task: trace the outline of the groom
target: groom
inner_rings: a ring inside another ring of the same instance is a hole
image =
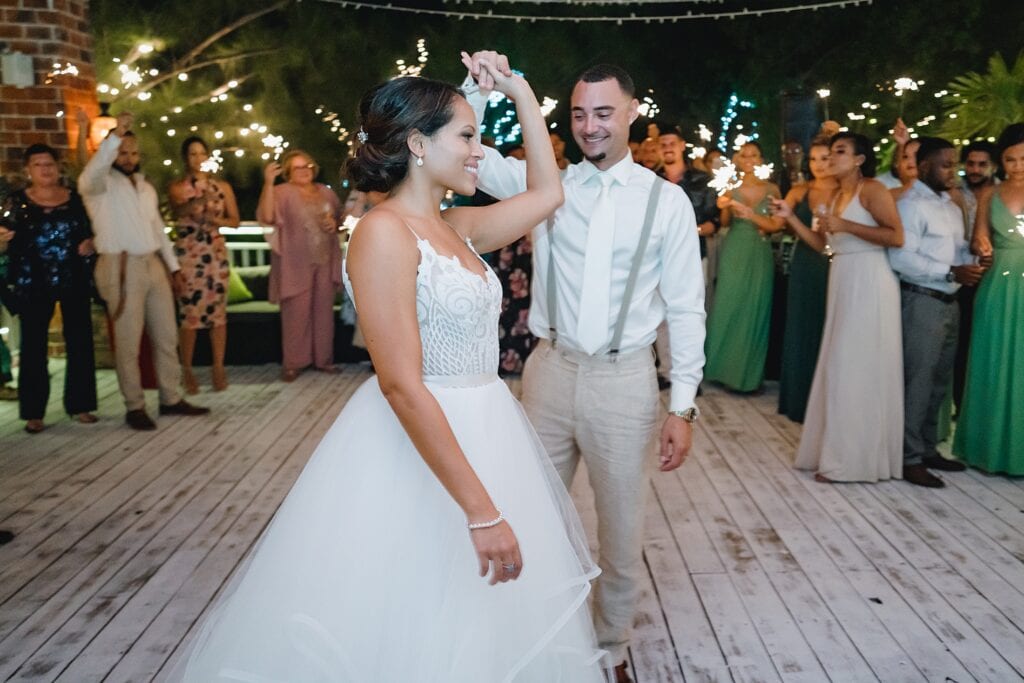
[[[534,269],[529,329],[541,340],[526,364],[523,376],[523,404],[551,459],[568,488],[582,456],[596,498],[601,573],[595,589],[595,625],[600,646],[608,651],[619,683],[630,681],[625,660],[643,570],[642,543],[645,504],[656,450],[663,473],[679,467],[691,448],[692,422],[698,417],[694,399],[704,363],[704,289],[694,211],[683,190],[633,162],[628,147],[629,126],[639,116],[632,78],[617,66],[594,66],[578,76],[571,97],[572,133],[586,160],[570,166],[562,177],[566,203],[533,231]],[[479,173],[479,188],[499,199],[525,191],[526,165],[487,148]],[[657,433],[661,411],[652,348],[658,326],[667,319],[671,339],[672,388],[669,414]],[[464,90],[481,121],[490,84],[478,68],[486,60],[509,73],[508,58],[493,51],[474,53]]]

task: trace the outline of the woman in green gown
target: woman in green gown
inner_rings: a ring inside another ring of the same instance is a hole
[[[970,465],[991,473],[1024,475],[1024,421],[1018,411],[1024,408],[1024,123],[1010,125],[1002,134],[997,145],[1005,181],[980,197],[971,250],[983,258],[991,255],[992,263],[977,290],[965,392],[954,441],[953,452]]]
[[[777,186],[756,176],[753,170],[764,162],[760,147],[756,142],[746,142],[736,156],[737,169],[742,175],[742,184],[728,195],[720,197],[718,203],[721,213],[721,224],[730,228],[722,243],[719,260],[715,299],[707,324],[705,379],[720,383],[734,391],[749,392],[758,390],[762,385],[770,324],[774,270],[772,251],[765,235],[781,230],[785,221],[770,215],[770,200],[781,196]]]
[[[778,412],[797,422],[803,422],[820,346],[825,318],[829,262],[826,256],[802,240],[797,240],[790,263]],[[813,213],[826,213],[839,186],[829,171],[829,138],[819,138],[812,142],[809,153],[809,168],[812,181],[792,188],[785,200],[804,225],[813,226]]]

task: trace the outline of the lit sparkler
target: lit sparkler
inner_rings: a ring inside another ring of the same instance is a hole
[[[730,161],[725,161],[722,166],[713,170],[713,176],[712,180],[708,182],[708,186],[716,190],[717,194],[721,196],[732,190],[737,188],[741,185],[742,181],[734,164]]]
[[[689,158],[694,159],[700,159],[705,157],[707,153],[707,148],[700,146],[695,146],[689,155]]]
[[[769,163],[767,164],[762,164],[754,166],[754,173],[755,177],[761,180],[767,180],[771,178],[774,171],[774,163]]]
[[[698,133],[700,140],[706,142],[710,142],[713,138],[713,133],[704,123],[699,124]]]

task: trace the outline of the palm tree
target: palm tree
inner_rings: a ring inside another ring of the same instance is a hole
[[[993,55],[988,61],[988,73],[982,74],[971,72],[956,78],[947,86],[951,93],[944,101],[946,117],[941,133],[950,138],[966,140],[981,137],[996,137],[1010,124],[1024,121],[1024,52],[1020,52],[1011,70],[1000,53]]]

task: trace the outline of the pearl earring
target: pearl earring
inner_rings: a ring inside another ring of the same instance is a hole
[[[422,167],[424,162],[422,157],[417,157],[416,160],[416,165],[420,167]]]

